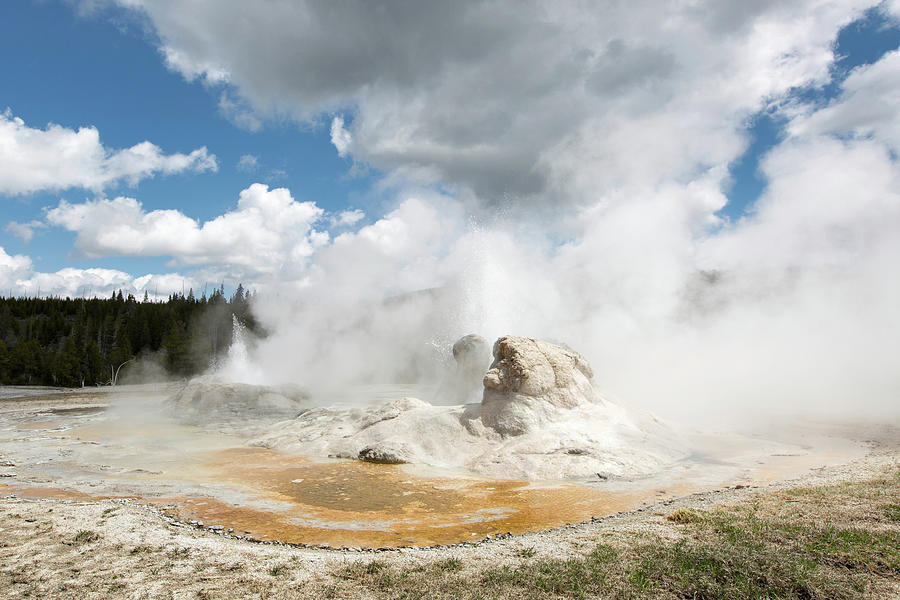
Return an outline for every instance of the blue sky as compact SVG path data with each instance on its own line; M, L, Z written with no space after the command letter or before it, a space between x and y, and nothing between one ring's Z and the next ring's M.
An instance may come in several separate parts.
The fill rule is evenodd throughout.
M347 209L363 209L365 216L347 227L360 232L403 203L393 190L413 187L461 197L461 212L473 215L502 199L528 206L551 207L572 196L574 205L635 187L624 167L602 162L577 166L591 190L561 190L555 173L567 170L562 151L596 125L590 115L608 111L615 98L577 100L555 114L536 84L504 99L493 59L519 48L522 60L505 65L522 81L543 76L551 83L555 67L548 56L546 69L533 63L527 44L515 45L516 34L460 30L459 40L471 34L471 46L485 53L481 59L437 35L417 37L404 46L410 27L399 34L379 32L409 18L423 27L458 27L444 15L399 15L395 20L367 25L372 15L341 14L346 31L318 40L313 30L300 44L320 44L316 47L292 47L290 22L270 36L286 42L240 47L243 42L182 15L165 2L143 2L140 9L118 6L116 2L84 3L48 0L0 3L0 53L4 58L0 106L38 131L53 123L69 129L96 127L103 146L111 153L150 140L165 155L186 154L203 147L216 158L217 169L180 168L175 172L141 176L136 183L117 178L94 190L74 185L2 195L4 223L45 221L45 209L125 196L136 198L147 212L172 209L201 224L235 209L240 192L256 182L289 189L295 202L313 202L324 211L311 226L303 257L324 246L316 231L329 229L329 219ZM867 10L851 9L823 25L809 48L790 48L790 34L784 42L791 54L833 46L837 60L829 65L830 81L808 64L809 75L778 83L770 90L748 91L746 105L723 108L720 122L710 117L710 130L730 129L735 141L714 158L688 157L693 163L671 167L692 175L720 161L729 173L715 184L728 198L727 204L712 211L735 222L749 212L767 184L759 160L783 141L792 116L782 108L791 103L823 107L841 97L843 80L859 66L873 64L900 45L900 29L884 4ZM168 250L159 243L130 251L88 239L99 232L58 223L35 226L30 241L0 229L0 244L8 255L31 258L30 272L52 273L68 267L113 269L134 276L199 270L194 278L259 279L266 270L208 257L205 250ZM667 47L640 49L639 29L634 40L590 41L615 63L595 66L596 73L571 84L573 92L602 75L604 90L622 89L622 96L661 87L658 98L644 99L651 105L678 96L676 74L688 71L699 55L684 54L677 38ZM479 69L479 59L492 74L456 99L448 74L466 64ZM223 98L231 100L260 127L252 131L221 107ZM339 152L333 137L336 116L342 117L349 146ZM211 61L227 65L230 83L223 83L203 66ZM752 52L752 43L733 33L714 38ZM608 19L631 23L643 18L637 9ZM685 180L662 169L647 181ZM668 63L668 56L677 56L670 74L652 74L652 70ZM714 15L716 19L763 19L768 15ZM520 110L531 121L521 127L509 115ZM605 155L596 143L577 156ZM166 52L175 49L184 60L166 63ZM24 275L20 272L5 282L10 290ZM535 93L533 104L520 107L521 98ZM252 15L270 25L262 8ZM330 231L331 240L347 229L340 226ZM577 228L560 239L578 239ZM307 71L295 72L290 56ZM256 162L239 166L244 155ZM613 125L626 128L628 116Z
M371 175L350 175L351 161L339 157L330 141L328 119L317 124L267 123L255 133L234 125L218 110L219 98L225 87L190 82L166 68L143 21L123 10L113 9L81 15L71 4L52 0L44 2L7 2L0 4L0 55L6 57L0 103L31 127L42 128L51 122L70 128L93 126L99 130L102 143L109 148L124 148L148 139L168 152L187 152L204 145L219 158L218 172L150 177L133 186L126 183L105 187L105 196L135 196L148 209L177 208L193 219L209 220L236 204L238 192L254 182L289 188L298 201L312 200L329 211L366 206L371 200ZM7 232L0 233L6 252L31 254L40 270L55 271L66 266L114 268L137 274L165 270L166 257L128 257L80 258L73 248L74 234L58 229L38 230L29 245ZM42 207L55 205L62 198L75 202L94 196L89 190L71 189L60 192L40 192L4 198L4 219L25 222L40 217ZM257 157L258 167L240 170L238 163L242 155Z

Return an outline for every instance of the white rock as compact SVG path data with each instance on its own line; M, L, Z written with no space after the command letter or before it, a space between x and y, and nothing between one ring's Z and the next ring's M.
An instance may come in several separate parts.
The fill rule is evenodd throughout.
M546 423L565 418L565 412L577 407L602 402L590 383L593 373L586 360L577 352L534 339L515 336L506 336L497 340L493 349L494 360L483 379L484 389L482 405L482 420L485 425L493 428L503 435L518 435L542 428Z
M483 378L484 402L452 406L436 406L414 398L400 398L375 407L329 407L309 409L294 419L277 424L252 444L309 456L355 457L376 462L404 462L458 470L496 478L540 480L582 478L596 479L598 473L620 476L648 474L659 470L689 453L678 437L648 414L629 410L599 395L591 383L592 370L578 352L536 340L508 336L495 343L495 362Z

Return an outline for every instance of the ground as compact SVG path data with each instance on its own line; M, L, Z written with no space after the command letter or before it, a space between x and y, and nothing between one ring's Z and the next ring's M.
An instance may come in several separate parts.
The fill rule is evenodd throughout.
M844 463L810 470L800 477L759 486L735 485L674 498L649 499L638 508L573 525L480 542L428 549L406 548L375 551L325 550L243 540L173 520L158 508L136 500L2 497L0 507L0 598L571 598L900 598L900 432L885 425L854 429L869 445L869 453Z

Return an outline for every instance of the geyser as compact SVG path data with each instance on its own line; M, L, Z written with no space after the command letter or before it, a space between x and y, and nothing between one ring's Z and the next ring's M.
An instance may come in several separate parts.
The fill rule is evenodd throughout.
M483 375L483 402L463 405L437 406L416 398L400 398L375 407L327 407L308 409L295 419L278 424L253 444L308 456L353 458L380 463L411 463L451 469L463 469L475 474L500 478L539 479L561 479L595 477L598 472L620 476L649 474L688 454L685 445L674 433L647 414L630 411L598 394L591 383L591 368L580 354L569 349L531 338L506 336L494 343L492 367ZM476 357L482 344L476 337L467 336L455 344L458 356L471 351Z

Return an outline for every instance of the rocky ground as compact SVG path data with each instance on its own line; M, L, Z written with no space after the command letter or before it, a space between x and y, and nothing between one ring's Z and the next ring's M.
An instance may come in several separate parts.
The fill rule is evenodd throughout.
M736 486L645 505L636 510L552 530L452 547L353 552L298 548L272 543L254 543L165 518L158 510L133 501L109 500L94 502L54 499L30 500L10 496L0 499L0 596L7 598L248 598L493 597L676 597L685 592L643 563L626 562L638 546L643 557L654 548L684 548L684 541L700 544L709 531L691 523L720 523L720 516L750 510L792 519L798 529L805 523L816 529L833 520L846 531L865 533L865 556L857 557L853 546L822 550L810 541L811 560L798 563L812 574L796 576L797 566L785 566L795 579L765 581L764 597L895 597L900 590L900 479L897 475L900 446L899 430L885 426L854 429L871 444L871 451L863 458L841 465L812 470L801 478L762 486ZM715 575L702 597L738 598L755 591L732 582L729 575L741 572L708 558L686 581L697 579L697 572ZM780 566L748 565L774 578ZM791 552L777 552L762 546L756 556L791 556ZM719 568L727 568L723 580L716 579ZM739 538L730 542L730 549L743 543ZM597 565L611 565L598 575ZM617 558L607 564L604 552ZM720 548L715 556L731 556Z

